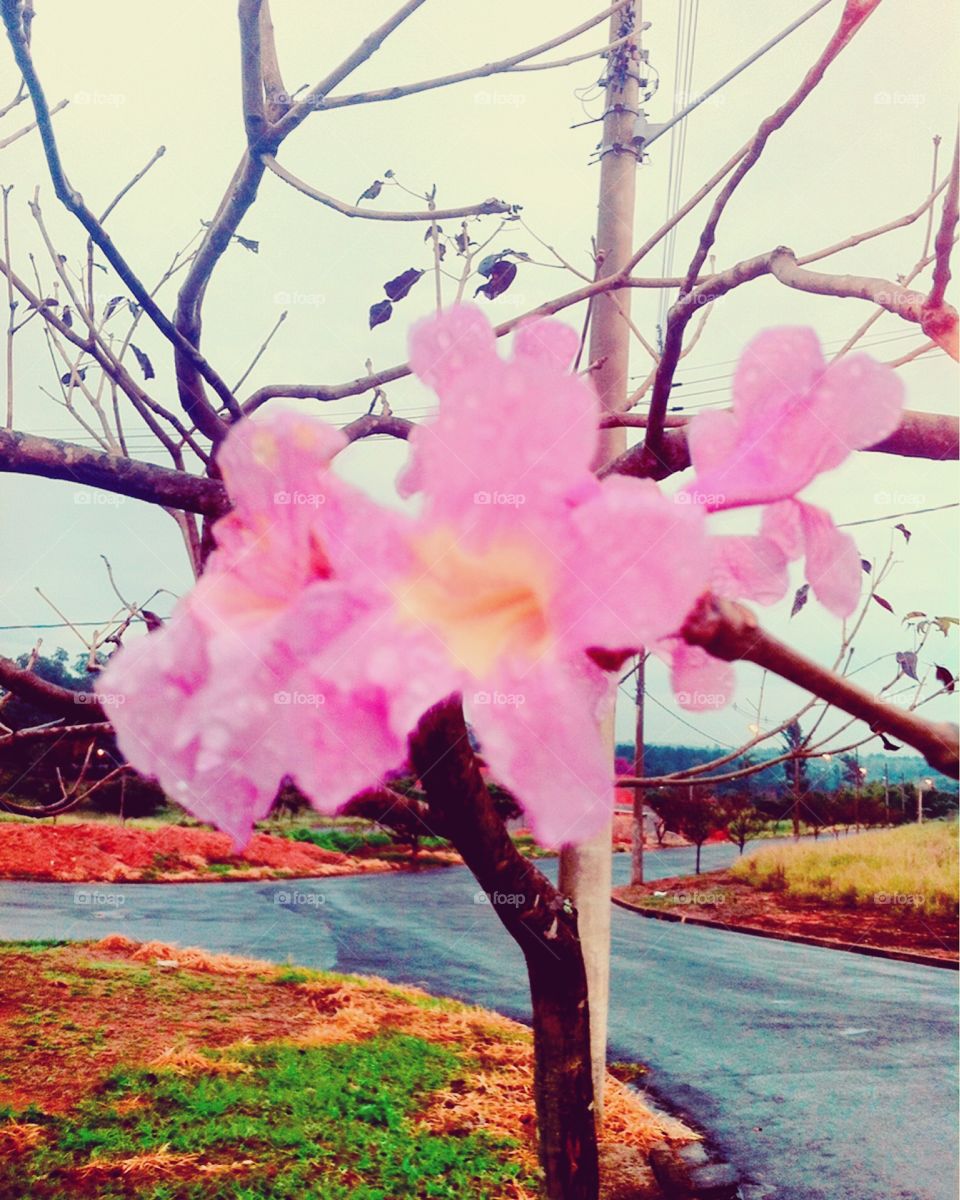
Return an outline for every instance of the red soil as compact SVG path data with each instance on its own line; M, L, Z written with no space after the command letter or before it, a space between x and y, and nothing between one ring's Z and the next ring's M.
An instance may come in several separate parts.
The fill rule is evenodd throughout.
M230 837L210 830L175 826L147 829L96 824L49 825L2 823L0 827L0 878L81 882L153 881L170 882L344 875L396 869L390 864L374 858L361 858L331 851L309 844L264 834L254 834L243 853L233 854ZM230 869L211 872L213 864Z

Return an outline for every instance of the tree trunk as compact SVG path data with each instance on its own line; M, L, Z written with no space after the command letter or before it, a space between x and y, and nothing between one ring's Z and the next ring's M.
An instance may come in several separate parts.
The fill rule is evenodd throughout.
M532 1000L535 1064L534 1086L541 1161L548 1200L598 1200L599 1180L586 975L575 908L515 847L493 804L470 746L459 697L452 697L426 712L411 740L411 761L424 789L431 814L464 859L503 925L518 944L526 960Z

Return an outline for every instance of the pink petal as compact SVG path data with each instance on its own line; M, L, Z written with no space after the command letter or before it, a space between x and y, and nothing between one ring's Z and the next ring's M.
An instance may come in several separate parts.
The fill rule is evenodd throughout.
M254 822L268 812L286 770L274 729L276 721L272 698L279 678L270 665L250 653L227 674L212 674L206 637L183 605L164 628L129 643L111 659L99 682L124 757L143 773L157 779L168 795L197 817L229 832L238 846L246 842Z
M441 316L424 319L413 326L410 335L410 365L415 374L432 388L440 392L449 386L457 387L496 358L496 340L491 326L479 309L468 305L461 305L445 311Z
M475 529L486 537L515 526L535 511L551 511L587 480L597 438L597 399L589 384L569 373L566 365L574 349L572 331L556 322L536 322L518 331L514 358L507 362L497 355L492 330L479 310L464 305L414 327L411 361L420 377L436 389L441 401L437 416L410 439L411 461L401 480L402 493L423 492L427 511L437 513L463 530Z
M268 511L278 518L291 515L285 509L309 506L285 504L276 498L277 493L313 493L319 489L329 462L347 443L341 432L318 418L283 410L279 410L262 417L244 419L232 428L218 454L217 460L235 510L257 514Z
M600 720L612 702L612 686L607 677L585 659L542 665L524 674L503 672L464 695L466 711L494 777L518 797L540 843L553 847L583 841L601 828L610 815L613 801L612 760L607 740L601 735Z
M766 506L763 510L761 526L761 535L775 543L791 562L803 555L803 530L801 522L799 502L788 500Z
M825 368L815 334L809 329L783 328L764 331L746 347L735 374L732 416L736 425L735 437L729 422L707 413L694 418L690 427L691 452L698 478L684 490L712 510L790 499L822 472L840 464L853 449L875 443L898 426L903 388L891 369L859 356Z
M709 410L695 416L688 424L688 444L692 465L699 476L723 465L736 451L740 434L740 426L733 412ZM689 485L687 491L694 490L695 485ZM697 502L706 504L706 499Z
M830 366L818 388L815 416L823 439L820 470L827 470L841 464L851 452L874 445L894 432L901 423L905 397L904 384L895 371L864 354L857 354L844 358Z
M515 360L525 360L553 372L569 372L579 346L579 336L573 328L561 322L541 319L525 322L519 326L514 336L513 348Z
M597 497L572 510L572 524L578 538L565 565L567 572L560 596L566 626L582 646L612 649L639 648L677 630L700 593L709 585L710 554L702 509L695 505L679 503L664 496L652 481L613 476L605 479Z
M671 645L672 657L671 681L677 701L681 708L690 711L706 711L717 710L725 706L732 697L735 689L735 673L731 663L713 657L700 647L691 645L677 639Z
M401 766L408 755L406 738L398 737L389 726L387 697L381 688L373 686L365 690L345 691L324 680L314 681L309 670L291 678L290 688L283 700L288 720L282 735L289 772L317 810L324 813L333 813L356 794L379 783L388 772Z
M713 566L711 574L711 588L718 595L729 598L754 600L762 604L773 604L784 596L789 585L786 555L776 542L766 537L750 536L723 536L712 538Z
M783 326L765 330L756 335L743 350L736 368L733 385L733 410L740 424L763 426L794 405L817 385L825 369L819 338L813 328L798 326Z
M806 560L805 573L816 597L830 612L839 617L849 616L857 606L861 590L862 572L860 557L856 544L850 535L837 529L831 517L825 510L804 503L799 505L804 535Z

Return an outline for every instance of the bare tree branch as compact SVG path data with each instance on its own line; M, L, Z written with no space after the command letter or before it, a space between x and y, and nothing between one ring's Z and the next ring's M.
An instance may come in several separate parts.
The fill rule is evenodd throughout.
M960 773L960 751L957 725L926 721L914 713L878 699L860 686L807 658L762 630L754 614L742 605L706 594L687 618L680 635L690 644L700 646L717 658L727 661L750 661L793 683L856 718L865 721L871 730L890 734L919 751L931 766L956 779Z
M748 151L741 159L716 199L700 236L698 247L690 263L678 303L672 308L668 319L662 355L653 389L650 406L650 421L646 432L645 443L651 458L659 457L663 439L663 424L674 374L682 347L684 331L693 314L692 306L683 303L694 288L701 270L714 243L717 227L727 204L745 177L760 158L770 136L784 125L819 84L829 66L850 41L878 4L880 0L847 0L838 27L825 48L792 95L760 124Z
M941 222L934 244L936 260L932 285L928 299L929 307L935 311L943 306L946 289L951 277L950 264L950 254L955 241L958 221L958 197L960 197L960 137L958 137L955 147L948 188L944 200Z
M219 481L156 465L109 454L71 443L27 434L16 431L0 430L0 472L27 474L89 486L162 506L216 518L228 510L229 504L224 487Z
M492 214L514 213L519 206L492 198L476 204L446 209L411 211L392 211L361 207L345 203L314 188L278 163L272 155L265 154L260 157L268 169L299 192L347 217L390 222L408 222L431 221Z
M32 99L48 168L57 198L78 219L125 285L160 331L174 346L178 355L190 362L193 372L208 382L235 417L240 413L229 388L198 350L174 325L160 309L77 191L68 182L62 164L44 92L34 67L22 21L20 0L1 0L0 9L14 55ZM225 432L225 428L212 412L199 386L190 389L189 399L201 415L198 422L194 413L190 414L205 434L217 442Z
M886 438L863 451L942 461L960 459L960 419L952 415L917 411L904 412L900 427ZM601 472L601 476L614 473L645 478L663 479L690 466L686 427L690 417L670 418L671 428L666 429L659 459L652 461L642 443L632 447ZM640 415L616 417L622 424L642 426L649 418Z
M282 138L313 111L324 110L392 100L470 80L509 72L528 60L568 42L595 27L626 6L632 0L619 1L581 24L534 47L498 61L431 79L377 90L332 97L328 94L346 75L334 80L333 74L312 89L273 129ZM385 35L393 30L400 21L393 19L372 34L355 54L359 54L366 42L377 39L360 61L364 61L380 43ZM401 10L403 20L423 2L414 0ZM542 66L549 67L566 64L551 63ZM351 72L359 62L350 66Z
M106 715L97 697L92 692L82 692L64 688L43 679L31 670L19 667L13 660L0 656L0 684L21 698L36 704L48 711L69 717L77 724L88 724L105 721Z
M780 282L792 288L815 294L866 300L905 320L919 324L925 333L957 358L957 311L940 300L935 304L924 294L897 283L874 277L830 274L813 271L798 265L796 257L789 248L780 247L770 255L770 272ZM943 261L949 262L949 245ZM953 238L953 225L949 235ZM946 270L949 279L949 265Z

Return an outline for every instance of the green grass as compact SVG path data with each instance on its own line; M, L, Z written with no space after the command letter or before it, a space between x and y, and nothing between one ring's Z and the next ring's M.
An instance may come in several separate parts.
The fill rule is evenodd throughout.
M388 851L400 849L401 845L387 832L366 828L359 828L355 830L298 828L287 831L276 830L292 840L312 844L329 851L347 854L354 854L367 849ZM428 850L448 847L449 843L443 838L428 836L419 838L420 849Z
M958 884L958 843L956 822L932 821L925 824L859 834L837 841L767 847L740 860L730 869L733 876L763 889L782 891L797 898L826 901L851 907L880 905L943 917L955 913L960 895Z
M43 1142L14 1161L0 1162L0 1195L25 1195L44 1200L80 1193L110 1200L134 1196L148 1200L235 1198L242 1200L289 1200L312 1197L324 1200L397 1200L408 1198L483 1200L503 1194L508 1180L518 1177L519 1167L504 1161L503 1149L510 1144L478 1134L450 1138L418 1128L412 1119L431 1092L455 1082L464 1061L451 1049L406 1035L389 1035L365 1042L311 1048L275 1043L227 1052L246 1069L243 1073L180 1076L170 1071L119 1070L110 1075L98 1094L85 1098L68 1116L52 1117L35 1112L18 1115L46 1126ZM171 1153L199 1153L205 1162L254 1162L240 1173L204 1176L189 1169L176 1178L99 1177L91 1190L77 1190L70 1170L96 1159L123 1159L163 1149ZM140 1098L136 1107L123 1107L122 1102Z

